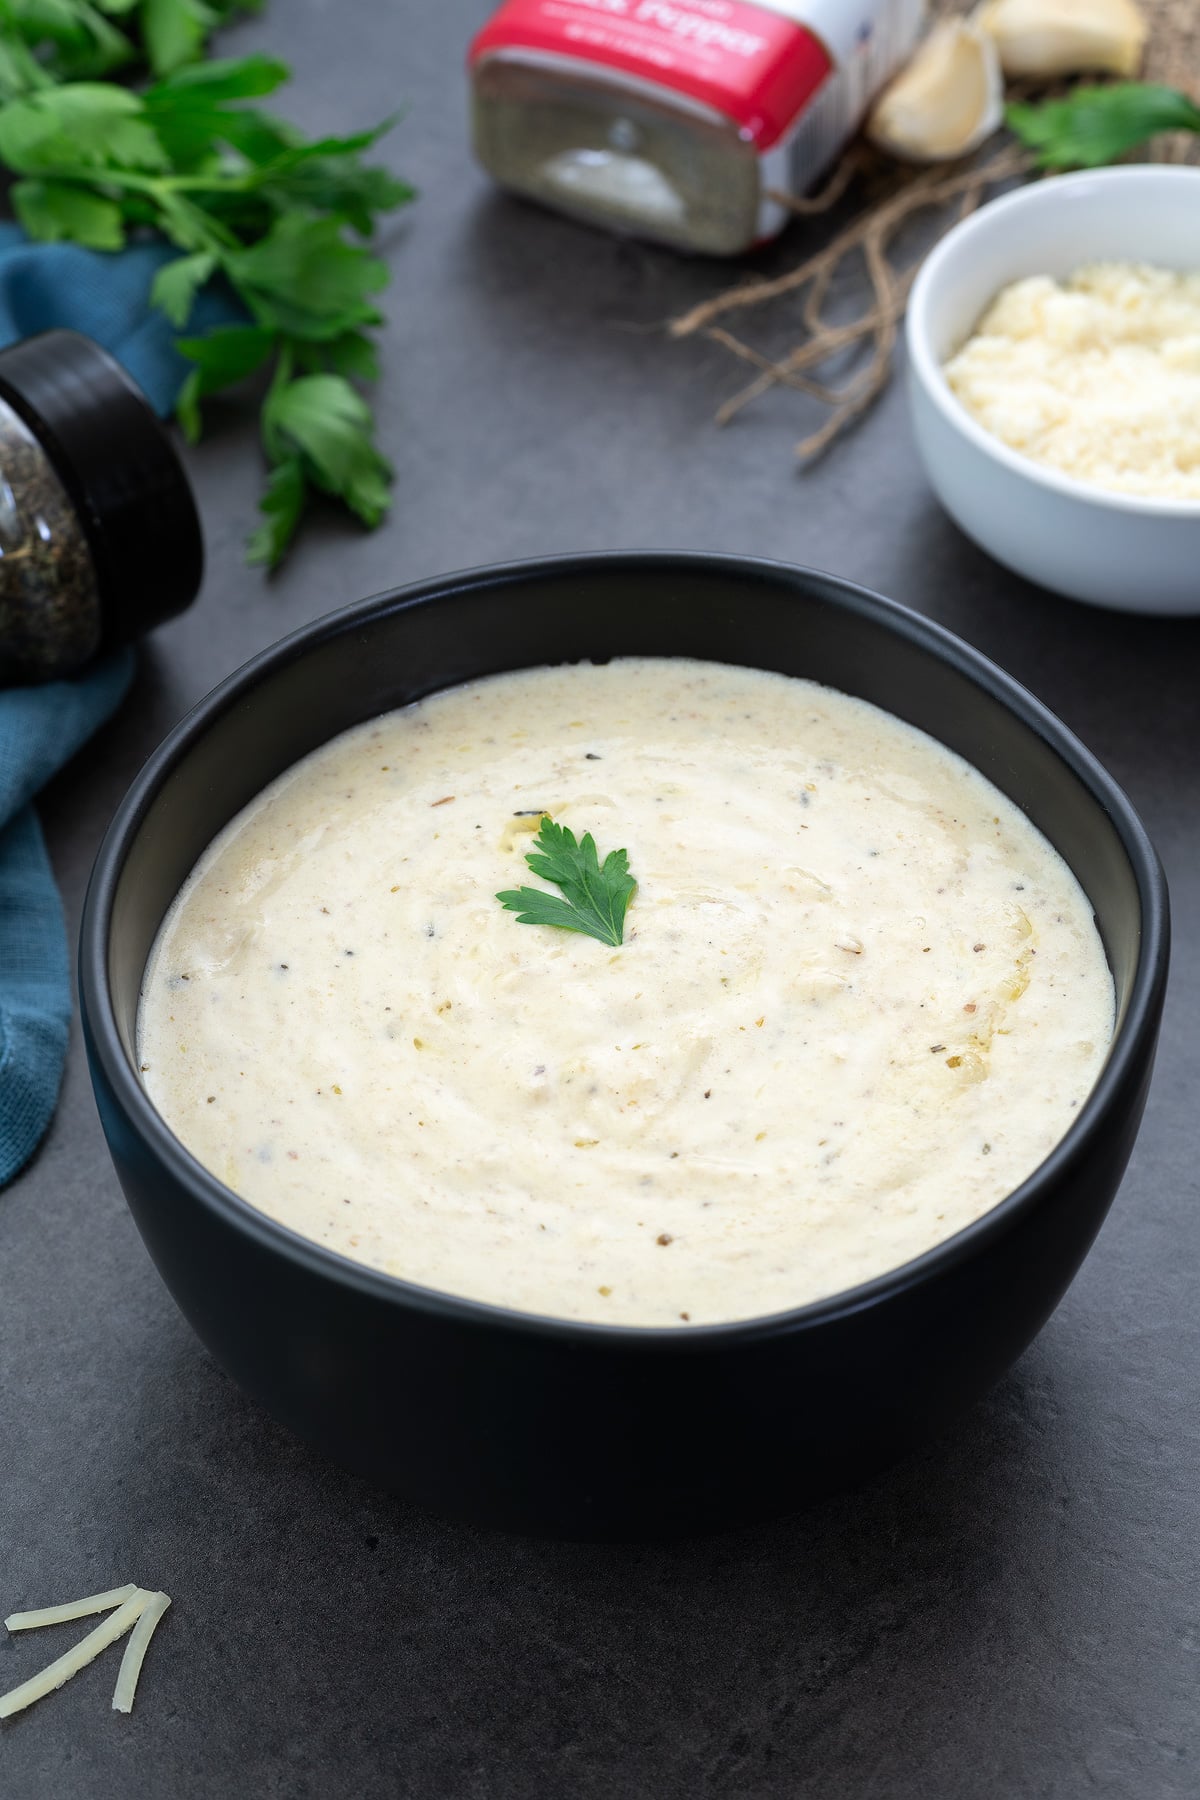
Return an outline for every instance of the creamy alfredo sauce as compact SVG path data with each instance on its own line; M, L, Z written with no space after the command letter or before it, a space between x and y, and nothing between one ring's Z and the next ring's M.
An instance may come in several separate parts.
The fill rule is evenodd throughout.
M971 767L926 736L858 699L781 675L686 660L636 660L528 671L465 685L345 733L291 769L248 806L207 850L167 917L145 974L139 1052L148 1093L179 1138L225 1183L269 1215L349 1257L430 1287L560 1317L669 1326L767 1314L843 1289L907 1261L979 1216L1027 1176L1063 1134L1099 1072L1113 1028L1114 990L1087 900L1064 863L1014 806ZM542 808L606 851L625 846L638 885L619 950L575 933L519 923L495 891L538 881L524 866Z

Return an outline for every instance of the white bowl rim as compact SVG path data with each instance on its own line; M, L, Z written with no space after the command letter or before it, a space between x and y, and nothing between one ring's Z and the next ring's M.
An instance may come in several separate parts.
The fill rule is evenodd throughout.
M1194 520L1200 517L1200 499L1142 496L1109 489L1063 474L1010 447L976 421L951 390L930 347L925 315L930 296L941 278L944 262L966 239L988 229L993 215L1031 205L1054 206L1056 193L1085 186L1194 185L1200 182L1200 168L1180 165L1140 164L1081 171L1034 182L996 198L950 229L926 259L913 285L906 316L906 343L910 367L943 417L983 452L1019 476L1080 503L1141 516Z

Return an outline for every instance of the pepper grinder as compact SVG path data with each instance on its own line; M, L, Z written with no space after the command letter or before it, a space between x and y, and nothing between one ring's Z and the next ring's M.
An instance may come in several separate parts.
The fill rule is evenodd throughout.
M129 642L188 607L198 593L203 569L203 537L190 484L170 439L139 388L107 351L80 333L53 329L0 351L0 684L36 682L71 675L101 652Z

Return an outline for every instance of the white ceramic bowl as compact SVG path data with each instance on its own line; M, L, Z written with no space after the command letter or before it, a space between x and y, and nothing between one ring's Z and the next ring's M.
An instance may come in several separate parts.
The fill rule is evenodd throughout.
M1172 269L1200 271L1200 169L1140 164L1055 178L1006 194L951 230L929 257L914 284L907 321L910 405L917 444L936 494L959 526L997 560L1031 580L1071 597L1122 610L1167 614L1200 613L1200 501L1144 498L1109 492L1050 470L1008 448L974 421L952 393L942 371L1001 287L1037 272L1062 278L1087 261L1141 261Z

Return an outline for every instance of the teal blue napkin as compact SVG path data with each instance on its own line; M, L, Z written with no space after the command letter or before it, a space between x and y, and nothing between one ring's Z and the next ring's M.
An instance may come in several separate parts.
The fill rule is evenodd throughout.
M0 1186L10 1180L28 1161L49 1124L57 1099L69 1032L71 995L63 911L31 799L115 710L132 681L133 653L125 650L98 663L76 680L0 692ZM16 226L0 224L0 346L57 326L88 334L115 354L161 414L169 412L190 366L173 347L178 331L147 302L156 268L178 253L161 244L143 244L114 255L69 246L30 244ZM193 331L241 317L230 297L217 290L200 295L188 328Z
M30 242L16 225L0 222L0 347L48 329L69 328L90 336L116 356L162 417L168 415L192 365L173 347L181 331L147 301L156 270L182 253L160 242L140 244L114 254L92 251L68 244L47 245ZM230 292L215 284L199 294L186 329L189 334L245 318Z
M67 944L62 908L31 796L70 758L115 709L129 687L133 668L132 651L123 651L98 663L82 678L0 693L0 1106L0 1184L8 1181L25 1165L46 1130L56 1105L72 1013Z

